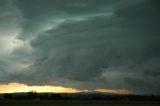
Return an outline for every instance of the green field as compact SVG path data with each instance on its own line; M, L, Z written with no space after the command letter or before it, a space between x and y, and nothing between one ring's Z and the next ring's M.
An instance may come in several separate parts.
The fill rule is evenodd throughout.
M72 101L70 100L62 101L58 100L60 101L18 101L6 102L2 102L1 101L0 106L160 106L160 103L154 102L129 102L123 101L125 102L119 101L115 101L117 102L111 101L86 101L88 100L84 101Z

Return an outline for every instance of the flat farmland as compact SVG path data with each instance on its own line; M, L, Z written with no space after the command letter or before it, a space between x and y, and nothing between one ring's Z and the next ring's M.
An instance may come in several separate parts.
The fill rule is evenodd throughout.
M76 101L78 100L56 100L52 101L10 101L0 102L0 106L160 106L160 102L156 102L142 101L100 101L80 100Z

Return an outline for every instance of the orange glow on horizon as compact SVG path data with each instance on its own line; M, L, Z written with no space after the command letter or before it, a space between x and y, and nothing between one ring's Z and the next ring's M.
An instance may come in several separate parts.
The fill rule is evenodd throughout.
M129 94L130 92L128 90L124 89L97 89L93 91L102 92L107 92L112 93L125 94Z
M48 86L50 85L44 86L29 86L26 84L14 83L10 83L8 84L0 84L0 93L7 93L22 92L28 92L34 90L32 91L41 92L48 92L63 93L69 93L84 92L91 92L88 90L80 90L72 88L67 88L60 86ZM128 90L118 89L119 90L111 89L96 89L92 91L101 92L105 92L114 93L125 94L129 93Z

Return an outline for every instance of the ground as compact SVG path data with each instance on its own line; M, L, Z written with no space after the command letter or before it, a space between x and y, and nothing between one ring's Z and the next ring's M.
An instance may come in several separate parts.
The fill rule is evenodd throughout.
M152 102L146 101L148 102L138 101L139 102L135 101L130 102L124 101L90 101L84 100L86 101L82 100L84 101L80 100L82 101L78 100L80 101L70 100L58 100L56 101L20 101L4 102L0 102L0 106L160 106L160 101L159 103L157 102Z

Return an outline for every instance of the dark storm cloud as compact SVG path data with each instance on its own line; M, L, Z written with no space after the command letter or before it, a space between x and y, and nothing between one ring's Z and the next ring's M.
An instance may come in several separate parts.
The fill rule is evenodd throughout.
M100 2L98 4L96 0L89 1L83 0L79 1L69 0L70 1L62 0L63 1L55 0L47 0L47 2L36 0L33 1L29 0L30 1L23 0L19 0L18 3L19 4L18 6L23 10L21 10L24 17L24 20L22 26L23 31L20 37L22 39L28 39L29 36L35 36L35 35L40 33L45 30L45 28L49 23L55 24L54 22L55 20L59 21L61 19L70 19L70 18L78 16L83 17L89 15L95 15L99 14L104 13L107 11L111 11L108 9L112 9L110 7L104 8L113 2L109 1L103 0ZM56 19L58 18L59 20Z
M104 0L100 2L97 0L48 0L44 1L36 0L17 0L15 3L20 12L21 18L21 24L19 24L21 31L18 38L23 41L28 42L29 46L23 46L19 49L15 49L12 55L12 61L15 60L25 63L29 63L26 68L21 69L24 71L19 71L7 74L7 83L9 80L31 84L39 84L44 85L48 84L59 85L83 89L109 88L120 89L128 89L140 93L159 93L160 86L158 83L160 79L160 74L159 76L160 68L159 64L160 62L160 51L159 47L160 43L160 32L158 28L160 27L160 20L158 1L154 0L141 0L127 1L129 0L112 1ZM23 49L25 47L28 49Z
M15 32L13 31L16 30L17 25L15 24L20 22L17 22L21 20L19 20L20 16L18 14L19 12L15 5L13 5L13 2L15 1L5 0L1 0L0 3L0 32L1 32L0 36L9 34L9 35ZM11 31L8 31L9 30Z

